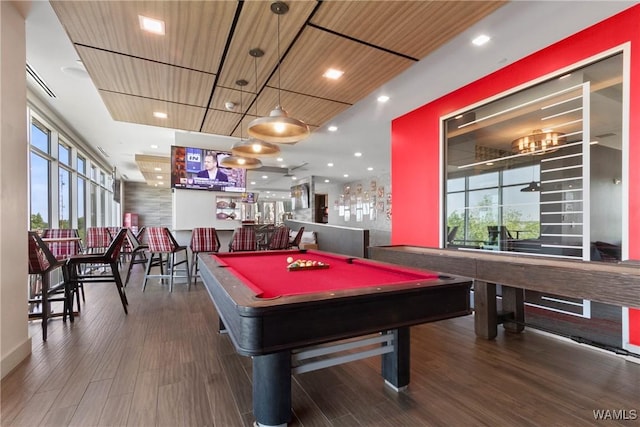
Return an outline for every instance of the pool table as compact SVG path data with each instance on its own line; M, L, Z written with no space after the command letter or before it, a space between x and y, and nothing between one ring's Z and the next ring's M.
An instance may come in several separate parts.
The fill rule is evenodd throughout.
M201 277L219 315L221 326L228 334L239 354L252 357L253 377L253 410L257 426L287 425L291 417L291 375L375 355L382 355L382 375L388 384L397 390L409 385L409 326L469 314L471 279L313 250L282 251L237 252L199 255ZM317 265L294 270L289 269L289 257L296 261L315 261Z

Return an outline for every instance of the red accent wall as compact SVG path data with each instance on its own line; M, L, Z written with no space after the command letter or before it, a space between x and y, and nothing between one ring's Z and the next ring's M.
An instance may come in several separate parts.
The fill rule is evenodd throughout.
M581 61L627 42L631 43L631 60L629 147L628 158L629 166L629 259L640 259L640 166L640 118L640 5L637 5L522 59L392 121L391 136L392 140L391 181L393 193L392 244L402 244L439 247L439 220L441 207L439 189L441 175L439 121L441 117L487 98ZM640 315L633 309L630 319L636 319L630 334L633 344L640 345Z

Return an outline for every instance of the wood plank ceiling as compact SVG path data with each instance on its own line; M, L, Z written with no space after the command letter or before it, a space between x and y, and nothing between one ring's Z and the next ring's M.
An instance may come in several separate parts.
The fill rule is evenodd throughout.
M114 120L221 135L246 136L247 125L254 118L268 114L279 101L292 117L305 121L313 131L502 5L502 1L289 1L289 12L280 16L280 52L277 51L278 16L271 12L268 1L52 1L52 6ZM164 20L166 35L156 35L141 31L138 15ZM344 71L343 77L335 82L322 76L329 67ZM253 48L261 48L265 55L255 61L248 53ZM242 78L250 83L242 89L243 98L236 82ZM154 118L155 111L167 112L167 119ZM233 102L237 107L231 111L225 108L226 102ZM282 57L280 74L278 70L278 54Z

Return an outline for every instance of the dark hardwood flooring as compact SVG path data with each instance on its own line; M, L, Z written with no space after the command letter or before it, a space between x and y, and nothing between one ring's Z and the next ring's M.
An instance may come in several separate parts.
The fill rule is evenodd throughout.
M2 381L0 426L252 426L251 399L251 360L237 355L228 337L217 333L218 317L206 291L201 284L187 292L186 284L176 284L173 292L154 281L141 293L142 267L137 266L127 291L130 304L128 316L123 311L113 284L86 285L86 301L74 325L57 318L50 321L48 342L42 343L39 320L32 321L29 328L33 338L33 354ZM494 342L475 338L472 316L412 327L412 355L411 384L405 392L397 393L385 386L379 374L379 357L295 376L293 383L293 426L537 426L640 425L640 379L640 365L614 355L530 330L518 335L500 333ZM631 418L626 420L597 420L594 410L610 410L608 418Z

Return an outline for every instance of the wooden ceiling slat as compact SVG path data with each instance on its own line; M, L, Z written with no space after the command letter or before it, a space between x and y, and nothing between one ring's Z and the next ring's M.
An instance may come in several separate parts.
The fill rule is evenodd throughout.
M76 43L160 62L172 64L205 72L216 73L221 59L237 6L236 2L224 1L52 1L52 6L72 41ZM163 20L165 24L165 36L150 34L140 29L138 15Z
M257 59L258 71L258 86L262 87L276 65L278 60L277 43L277 16L270 9L271 2L261 1L250 1L244 3L243 9L234 34L227 57L218 82L221 86L233 87L238 79L246 79L249 83L249 91L254 91L255 81L254 59L249 54L250 49L259 48L264 51L264 56ZM305 0L292 2L289 3L290 8L288 12L280 17L280 40L281 56L292 42L299 30L304 24L317 2Z
M355 103L375 89L412 65L414 61L311 27L307 27L298 41L282 65L281 74L282 88L292 91L351 104ZM329 68L335 68L345 72L339 80L330 80L321 75ZM268 83L276 88L279 82L277 73Z
M123 55L109 53L104 51L79 46L77 50L88 72L97 88L106 91L124 93L144 97L196 106L206 107L214 81L214 75L135 58Z
M323 2L311 22L320 27L396 52L418 59L422 59L454 35L491 13L507 1L333 1Z
M153 126L172 128L193 131L198 131L205 112L204 108L196 107L127 95L103 91L99 91L102 98L106 106L114 120L137 123ZM161 119L153 116L154 111L159 111L166 112L168 116L167 119Z

